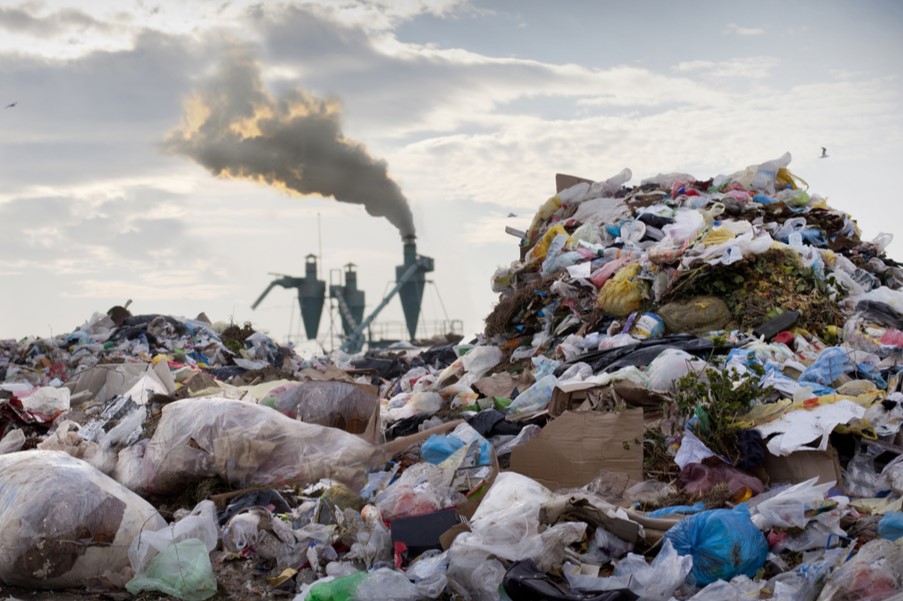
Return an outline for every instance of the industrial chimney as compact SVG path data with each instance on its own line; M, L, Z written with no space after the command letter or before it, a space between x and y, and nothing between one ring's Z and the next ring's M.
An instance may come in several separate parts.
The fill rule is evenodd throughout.
M415 338L424 289L426 281L425 274L434 270L434 264L432 258L424 257L418 257L416 250L415 236L408 236L403 238L404 242L403 249L404 263L396 267L396 281L402 281L406 273L413 268L417 267L415 271L400 288L399 293L407 327L411 341Z

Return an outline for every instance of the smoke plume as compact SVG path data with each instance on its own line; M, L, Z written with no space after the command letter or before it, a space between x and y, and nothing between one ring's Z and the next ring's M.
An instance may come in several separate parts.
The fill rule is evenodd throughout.
M415 232L410 208L398 185L389 177L385 161L371 157L362 143L347 139L342 133L340 107L336 101L318 99L302 90L295 90L278 99L273 98L263 85L258 65L251 54L234 48L217 75L187 100L184 124L166 138L165 145L169 151L188 156L217 176L248 179L276 187L291 194L304 195L317 194L344 202L362 204L369 214L386 218L397 227L403 237L413 236Z

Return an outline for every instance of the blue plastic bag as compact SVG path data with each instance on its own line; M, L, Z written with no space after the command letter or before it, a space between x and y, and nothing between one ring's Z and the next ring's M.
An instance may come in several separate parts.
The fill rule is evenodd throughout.
M460 438L454 435L450 434L448 435L433 435L422 444L421 451L421 456L426 462L437 465L449 458L454 452L463 447L466 443ZM479 465L489 465L491 460L490 453L491 444L484 439L480 441L480 452Z
M890 512L884 515L880 521L878 527L878 533L880 537L888 540L895 541L903 537L903 512Z
M829 347L820 352L813 364L806 368L801 375L799 379L799 383L815 383L827 386L842 375L846 374L854 370L855 368L847 356L846 352L840 348L836 347Z
M722 509L707 511L690 516L680 521L665 534L665 540L670 540L675 550L682 555L691 555L693 559L692 573L698 586L705 586L719 579L727 581L738 575L753 577L764 564L769 550L765 537L750 520L749 511L744 503L732 510Z

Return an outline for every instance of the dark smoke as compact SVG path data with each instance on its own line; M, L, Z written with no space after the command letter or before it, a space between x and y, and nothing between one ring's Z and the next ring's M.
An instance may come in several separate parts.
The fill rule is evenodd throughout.
M317 194L344 202L362 204L369 214L386 218L399 229L402 237L414 236L413 218L407 201L397 184L388 176L386 162L370 156L362 144L345 138L341 130L341 116L337 103L318 99L298 89L276 101L264 88L257 63L248 53L235 50L218 73L189 103L185 126L166 138L166 147L169 151L189 156L217 176L247 178L301 194Z

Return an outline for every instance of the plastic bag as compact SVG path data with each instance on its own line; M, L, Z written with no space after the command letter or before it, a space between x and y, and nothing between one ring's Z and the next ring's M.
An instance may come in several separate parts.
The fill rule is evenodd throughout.
M817 601L839 601L843 599L855 599L859 601L884 601L900 591L903 586L903 547L884 539L875 539L862 546L855 557L840 567L830 575Z
M217 585L207 547L201 540L189 538L166 547L154 557L144 571L138 574L126 584L126 590L133 594L145 591L158 591L188 601L204 601L217 593Z
M559 380L553 375L547 375L519 394L514 400L509 407L509 413L516 415L529 413L540 411L546 407L551 399L554 390Z
M104 572L116 573L129 566L127 549L134 539L144 530L155 530L166 526L166 522L149 503L85 462L61 452L49 451L24 451L0 456L0 583L33 588L54 588L83 587L91 581L104 581Z
M836 484L832 481L817 486L818 477L790 486L755 506L755 514L752 518L752 522L760 529L764 531L775 527L780 528L804 528L811 521L818 511L825 509L825 497L830 489Z
M579 575L570 564L565 567L565 575L572 589L584 591L609 591L627 588L642 599L649 601L667 601L678 587L683 584L693 567L693 559L688 555L679 555L670 541L666 539L663 543L660 551L650 565L644 556L631 553L622 560L615 563L615 569L612 577L596 577Z
M216 508L211 500L200 501L189 515L179 520L171 525L155 531L145 530L133 540L128 552L130 564L138 575L145 570L154 557L171 545L187 539L196 539L201 541L205 546L208 552L216 548L219 536Z
M487 553L480 549L464 544L458 544L458 539L467 536L461 534L448 551L448 563L447 580L449 590L455 592L462 598L474 601L499 601L499 588L506 572L505 568L497 559L489 557Z
M307 601L349 601L354 598L355 593L367 576L367 572L363 571L336 578L326 577L314 583L308 588L306 597L302 597Z
M719 298L710 296L698 296L685 301L673 302L660 307L659 314L664 321L668 331L672 333L699 333L722 329L732 318L732 314L724 301Z
M503 355L501 350L495 346L479 346L474 348L464 355L462 360L464 368L474 381L479 379L500 362Z
M440 553L434 549L421 554L408 568L406 574L413 582L422 598L437 599L445 590L447 585L448 551Z
M878 533L881 538L887 539L893 541L897 541L903 537L903 512L898 511L894 512L889 512L884 515L880 521L878 527Z
M706 362L682 350L670 348L666 348L647 366L648 382L648 389L658 392L670 392L678 379L691 372L700 373L706 368Z
M762 587L762 583L752 580L745 576L738 576L728 582L721 580L715 582L707 586L686 601L758 601L760 597L760 591Z
M10 431L0 439L0 455L19 451L26 441L26 437L22 429L15 429Z
M732 510L720 509L694 514L680 521L665 534L665 539L672 542L678 554L693 556L693 574L698 585L705 586L719 579L727 580L742 574L752 577L764 565L768 552L767 540L751 521L746 505L742 504Z
M558 235L563 235L566 237L564 241L565 245L570 239L567 232L561 224L555 224L547 230L540 240L536 244L527 254L526 261L530 263L542 262L546 257L552 243Z
M450 498L451 477L439 467L430 463L418 463L405 470L401 477L376 496L374 501L385 519L390 520L399 517L419 515L433 512L453 504Z
M417 601L421 598L417 588L403 573L387 568L380 568L369 573L357 589L353 597L354 601L383 601L387 600L400 601Z
M786 169L791 161L791 154L787 152L779 158L761 163L763 164L749 166L743 171L732 175L731 178L745 187L754 190L759 190L772 194L775 190L775 183L779 170L783 168Z
M433 415L442 408L443 400L440 394L435 392L417 392L405 398L405 403L399 407L392 407L390 401L390 407L388 411L388 420L392 422L413 417L420 414Z
M179 400L164 406L161 419L152 438L121 451L115 474L118 480L134 491L161 494L174 492L192 482L217 475L235 486L244 487L285 482L309 483L330 477L347 483L362 480L378 448L356 436L340 430L296 421L270 408L244 402L217 398Z
M379 403L378 395L365 391L359 386L347 382L333 381L311 381L307 382L291 382L273 389L259 401L260 405L271 407L291 418L307 423L339 428L354 434L363 434L368 426Z
M687 209L676 211L673 223L663 226L662 230L671 243L679 245L692 240L705 228L705 220L703 215L698 211Z
M737 502L762 493L764 489L763 483L757 478L744 472L733 466L720 462L713 465L691 462L682 469L676 483L681 490L693 498L702 498L709 494L716 485L726 485L730 499Z
M290 525L273 516L267 507L248 507L232 516L223 527L222 537L224 549L243 557L250 556L266 561L276 560L278 567L288 567L297 562L285 560L297 555L303 556L303 553L296 553L296 539ZM303 550L307 551L307 544Z
M902 454L885 466L881 473L881 477L882 481L887 482L888 486L897 494L903 494L903 456Z
M636 278L641 266L635 263L626 266L621 269L602 287L597 297L597 306L608 314L618 317L624 317L637 310L641 307L643 302L648 296L648 284Z
M452 548L461 545L480 550L484 553L513 561L526 558L538 559L543 551L543 541L539 532L539 513L541 505L552 497L550 491L532 479L513 472L504 472L499 474L474 514L471 523L472 532L458 536Z

